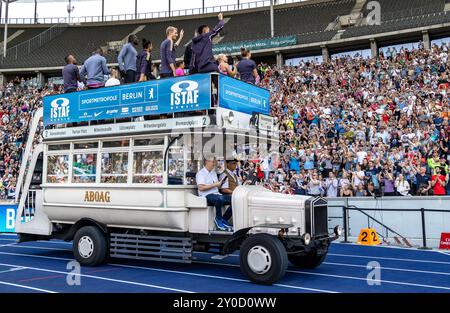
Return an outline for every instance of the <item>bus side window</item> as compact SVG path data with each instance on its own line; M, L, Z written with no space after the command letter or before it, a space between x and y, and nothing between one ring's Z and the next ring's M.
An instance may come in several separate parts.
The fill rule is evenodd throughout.
M184 175L184 153L182 147L169 147L168 164L168 185L183 185Z
M69 169L69 155L49 155L47 161L47 183L57 183L61 184L64 183L68 183Z
M163 158L163 151L143 151L141 152L134 152L133 160L133 183L144 184L142 183L151 184L162 184L163 182L164 163Z
M101 183L110 183L114 184L119 183L127 183L128 169L128 152L102 152L101 169Z
M85 154L79 153L81 154L74 154L73 159L73 174L72 183L95 183L96 179L96 174L97 154L95 153Z

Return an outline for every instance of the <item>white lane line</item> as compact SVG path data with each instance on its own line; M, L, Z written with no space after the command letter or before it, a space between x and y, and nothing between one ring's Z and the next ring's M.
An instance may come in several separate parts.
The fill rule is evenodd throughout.
M14 267L16 268L11 268L7 270L1 271L0 270L0 274L5 273L17 271L21 270L25 270L27 268L23 267Z
M143 269L164 272L169 272L179 274L183 274L187 275L203 277L208 278L212 278L224 280L238 281L243 282L250 283L250 281L242 279L227 277L225 277L210 275L193 273L169 270L159 269L155 268L141 267L128 265L116 264L108 264L108 265L125 268L130 268ZM73 259L67 258L55 257L35 255L24 254L16 253L0 252L0 254L19 256L41 258L59 260L67 261L71 261ZM315 289L304 287L295 286L282 284L274 284L276 286L294 289L298 289L310 291L314 291L328 293L337 293L334 291Z
M141 286L171 291L189 293L194 293L194 292L186 290L178 289L167 287L150 284L146 284L137 282L122 280L115 279L97 276L85 274L81 274L69 272L60 271L47 269L43 268L39 268L26 266L20 266L32 270L46 272L61 274L68 275L68 274L76 276L84 277L89 278L101 280L121 283L126 284ZM7 266L19 266L17 265L9 264L5 263L0 263L0 265Z
M45 293L57 293L57 292L49 290L32 287L28 286L11 283L6 282L2 281L0 281L0 285L5 285L12 286L20 288L28 289L36 291L44 292Z
M338 278L356 280L367 281L367 278L363 278L350 276L337 275L333 274L315 273L311 272L306 272L294 270L287 270L288 273L303 274L321 276ZM450 287L441 286L427 285L411 283L402 282L386 280L374 280L376 279L370 281L376 282L392 284L405 285L409 286L429 288L438 289L450 290ZM233 264L222 263L208 262L198 261L195 263L210 264L216 265L218 264L222 265L235 267L239 267L239 265Z
M326 255L331 256L337 256L353 258L357 258L376 259L380 259L396 261L415 262L423 263L442 264L446 264L450 265L450 262L442 261L437 261L416 259L394 258L387 257L373 256L352 255L335 253L330 253L330 252ZM206 252L194 252L194 254L203 254L214 255L214 254ZM229 257L239 257L239 255L235 254L230 254Z
M111 263L107 265L129 268L140 269L154 271L174 273L179 274L193 276L211 278L223 280L237 281L241 282L250 283L250 281L248 280L236 278L226 277L213 275L194 273L190 272L186 272L171 270L167 270L147 267L127 265L117 264L113 264ZM274 286L297 289L311 291L327 293L338 293L338 292L327 290L296 286L283 284L272 284ZM220 263L212 263L210 264L220 265ZM193 263L199 263L198 261Z
M381 269L393 271L415 272L419 273L430 274L441 275L445 275L450 276L450 273L446 272L439 272L414 269L407 269L395 267L386 267L382 266ZM32 246L26 246L14 244L15 245L12 244L8 245L4 245L14 248L22 248L35 249L65 251L69 252L72 250L57 248L36 247ZM350 264L346 263L332 262L324 262L324 264L335 265L345 266L350 267L355 267L366 268L366 265ZM209 254L211 253L199 252L194 252L197 253L205 254ZM221 263L218 262L214 264L220 265ZM437 252L441 252L442 251L435 251ZM230 255L233 256L235 255ZM54 257L49 257L52 258Z
M12 244L4 245L0 245L0 247L8 247L26 249L34 249L39 250L64 251L70 252L72 250L60 248L55 248L34 246L30 246L19 244L14 243Z
M353 258L359 258L380 259L397 261L414 262L424 263L441 264L445 264L450 265L450 262L440 261L425 260L415 259L395 258L386 257L374 256L370 256L352 255L344 254L332 253L328 253L329 256L339 256Z
M450 276L450 272L438 272L422 270L409 269L397 268L387 267L381 266L380 269L385 270L394 271L411 272L429 274ZM345 263L325 262L323 262L323 264L334 265L363 268L366 269L366 265L347 264Z

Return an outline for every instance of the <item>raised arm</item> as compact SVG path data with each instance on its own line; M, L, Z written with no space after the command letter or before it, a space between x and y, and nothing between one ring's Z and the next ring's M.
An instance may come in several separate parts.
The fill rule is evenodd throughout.
M206 34L211 39L215 37L223 28L224 27L223 14L221 13L219 13L218 17L219 21L217 25L215 26L213 30Z

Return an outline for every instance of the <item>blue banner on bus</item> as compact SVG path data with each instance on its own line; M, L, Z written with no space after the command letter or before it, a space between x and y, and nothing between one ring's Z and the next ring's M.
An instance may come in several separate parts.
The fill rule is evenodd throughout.
M145 82L71 93L48 96L44 97L44 125L49 125L98 120L130 117L135 116L153 115L209 109L211 105L211 80L209 74L197 74L199 75L186 76Z
M224 75L220 75L219 82L220 89L219 96L219 107L225 108L248 114L259 113L266 115L270 115L270 93L267 89L260 88L251 84L245 83L233 78Z
M15 219L17 211L18 205L16 204L11 204L9 205L3 204L1 205L0 206L0 233L14 233L15 231Z

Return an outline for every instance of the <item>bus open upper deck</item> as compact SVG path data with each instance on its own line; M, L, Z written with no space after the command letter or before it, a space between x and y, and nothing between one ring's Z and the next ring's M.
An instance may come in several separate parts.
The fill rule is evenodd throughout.
M274 193L260 186L239 186L232 194L234 232L216 231L214 227L214 209L208 206L206 198L197 196L195 175L202 167L205 154L212 154L221 161L231 157L243 160L256 160L262 157L278 158L278 133L270 114L270 98L267 90L222 75L212 74L195 75L45 97L43 110L36 114L29 135L33 138L43 111L43 140L28 141L19 179L17 193L19 204L16 229L22 240L53 239L73 240L74 253L78 261L86 265L94 265L105 261L108 256L127 258L189 262L193 251L214 251L225 254L240 248L244 264L243 271L255 282L272 283L284 275L288 259L300 266L317 266L325 257L329 243L334 237L329 237L327 222L327 205L324 199ZM40 161L42 170L40 174L36 172ZM30 190L31 185L38 186L37 190ZM31 184L36 178L41 184ZM19 219L25 215L24 223Z

